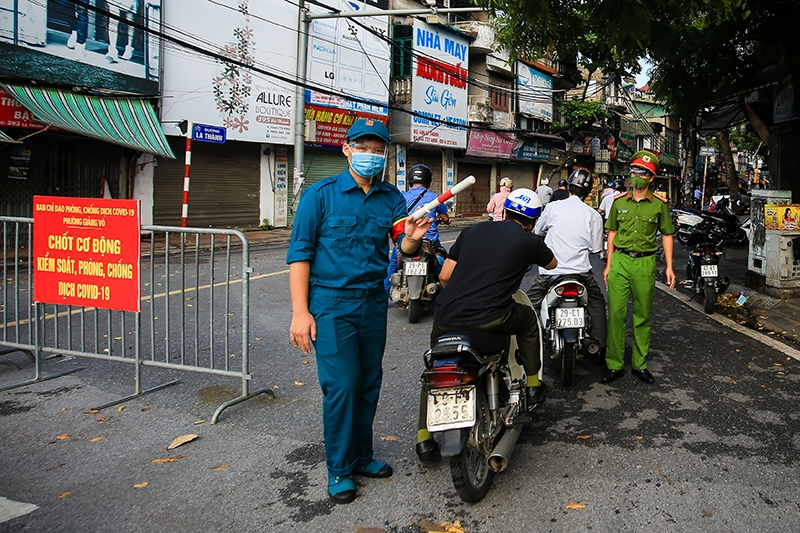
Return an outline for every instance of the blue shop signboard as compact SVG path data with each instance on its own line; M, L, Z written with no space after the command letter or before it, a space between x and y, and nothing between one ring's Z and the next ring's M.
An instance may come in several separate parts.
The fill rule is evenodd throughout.
M545 142L533 139L517 139L517 146L512 152L512 159L531 161L547 162L550 158L551 146L550 142Z

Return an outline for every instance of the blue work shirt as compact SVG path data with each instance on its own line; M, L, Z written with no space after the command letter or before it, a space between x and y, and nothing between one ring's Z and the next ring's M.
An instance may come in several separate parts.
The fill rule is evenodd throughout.
M413 186L410 190L404 193L406 204L409 208L409 214L414 211L423 206L429 202L438 198L438 194L419 186ZM436 209L426 215L433 220L430 226L423 238L433 241L438 241L440 238L437 225L437 214L447 214L447 207L441 203ZM422 198L417 201L422 191L426 191ZM410 206L416 202L413 208Z
M382 288L388 263L389 241L393 236L393 227L398 247L404 236L404 222L408 215L403 195L394 185L381 181L374 184L366 195L354 179L347 168L339 175L327 178L309 187L302 196L296 213L286 262L310 261L310 286L344 289L367 289Z

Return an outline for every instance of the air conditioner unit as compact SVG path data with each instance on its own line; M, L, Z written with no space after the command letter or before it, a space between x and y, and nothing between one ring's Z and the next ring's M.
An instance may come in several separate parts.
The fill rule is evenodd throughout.
M491 106L491 102L487 97L483 96L472 95L468 97L467 118L469 122L476 123L493 123L493 110Z

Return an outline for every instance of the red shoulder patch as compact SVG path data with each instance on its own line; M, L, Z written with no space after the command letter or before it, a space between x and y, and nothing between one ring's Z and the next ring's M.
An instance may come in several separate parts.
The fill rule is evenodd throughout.
M660 200L664 203L668 203L668 199L667 196L665 192L657 191L656 191L651 194L655 197Z
M630 193L626 192L620 192L620 193L614 196L614 200L616 200L625 197Z

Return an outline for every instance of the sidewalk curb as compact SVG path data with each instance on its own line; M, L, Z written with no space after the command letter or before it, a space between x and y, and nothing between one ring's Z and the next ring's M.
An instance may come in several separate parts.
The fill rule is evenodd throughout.
M800 360L800 350L795 349L769 336L739 324L725 316L717 312L710 314L705 313L703 306L696 302L689 300L686 295L675 290L670 290L669 286L656 280L656 287L699 313L715 321L764 344L784 354L797 360Z

